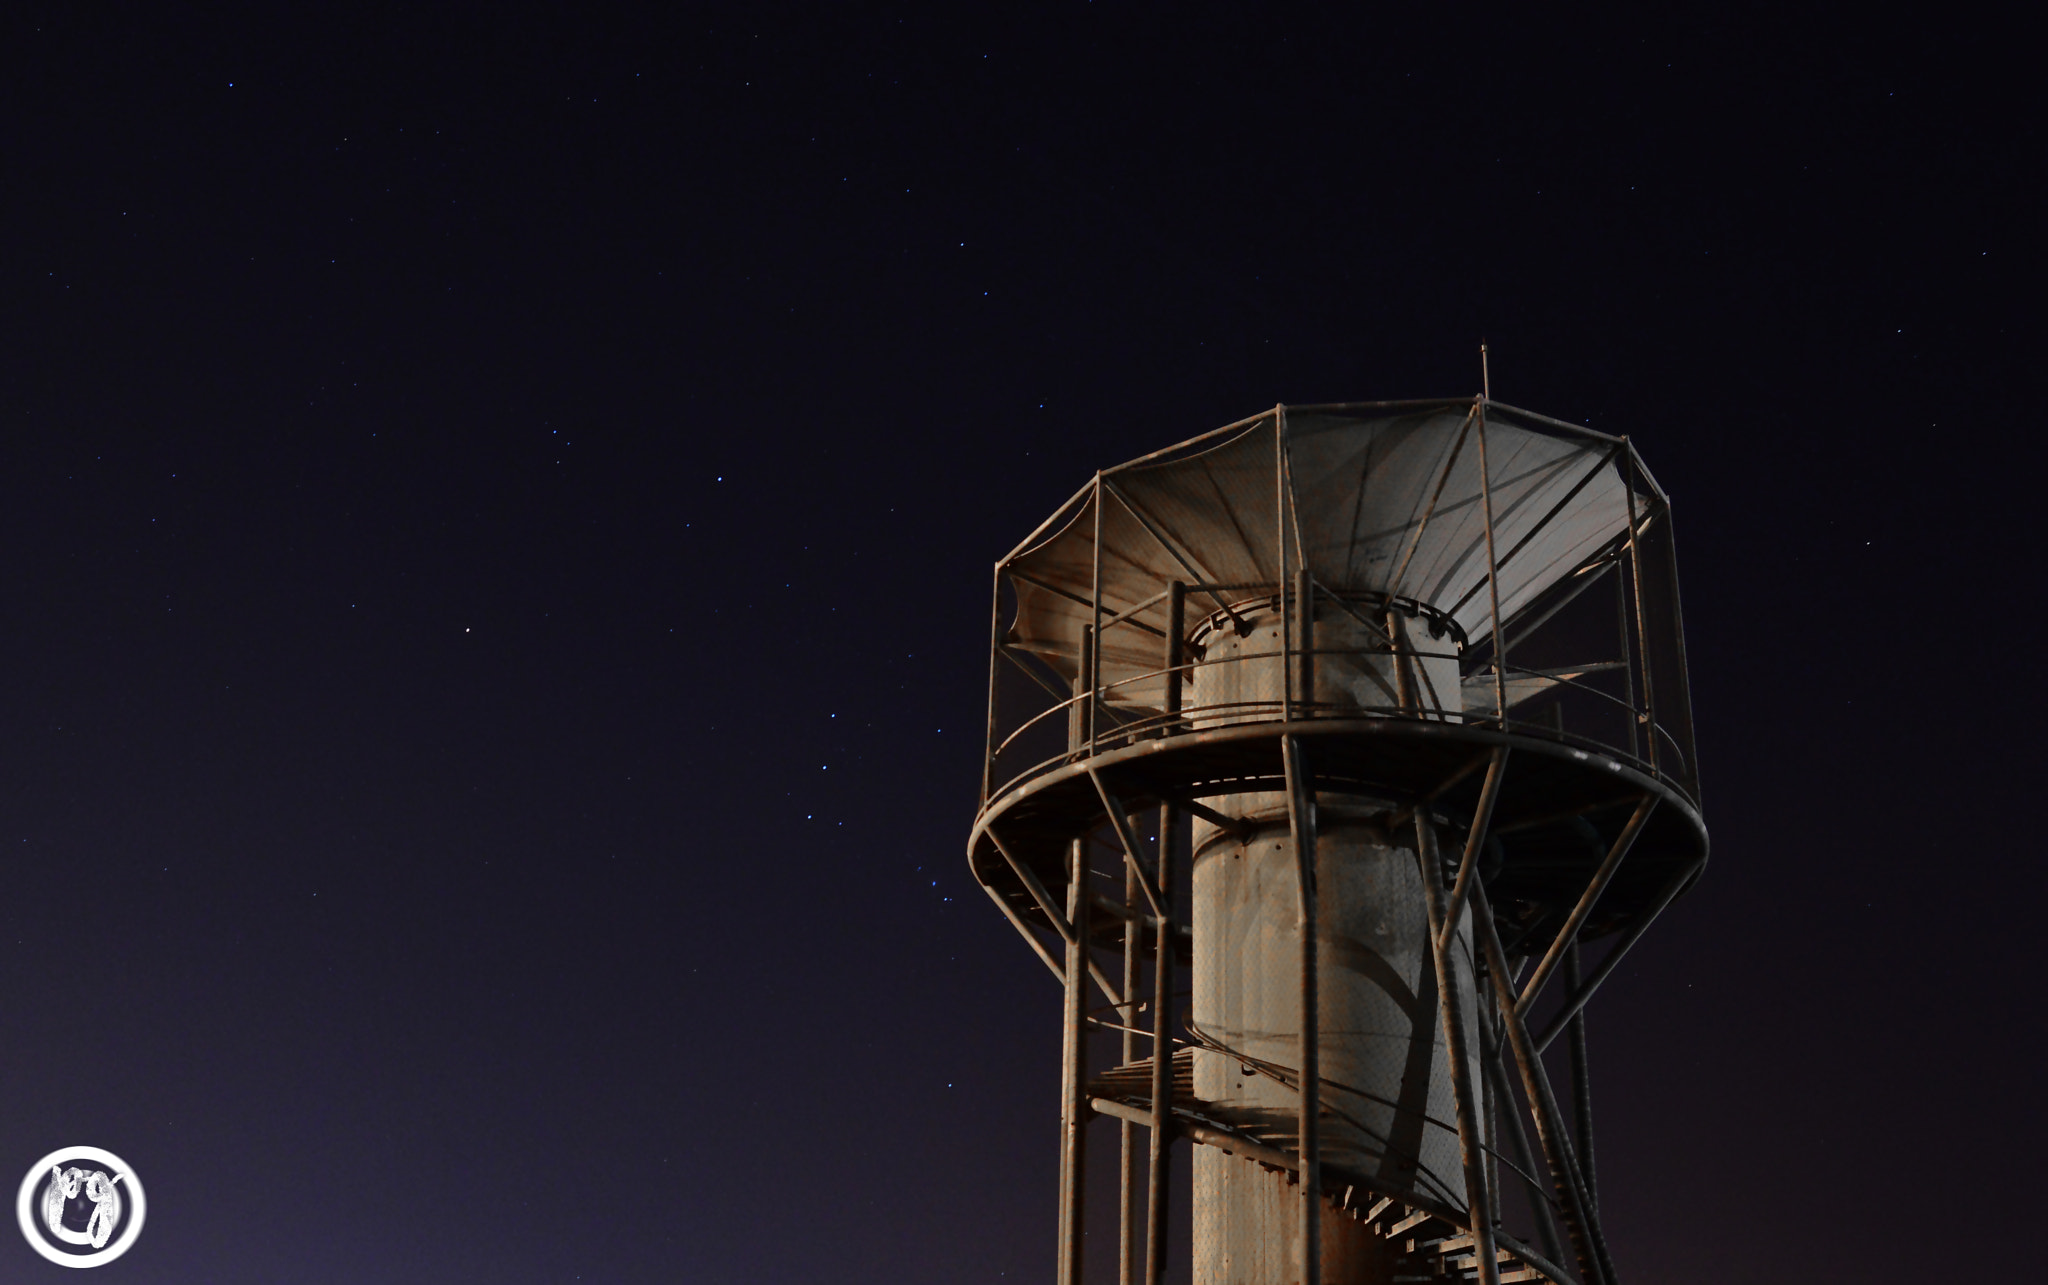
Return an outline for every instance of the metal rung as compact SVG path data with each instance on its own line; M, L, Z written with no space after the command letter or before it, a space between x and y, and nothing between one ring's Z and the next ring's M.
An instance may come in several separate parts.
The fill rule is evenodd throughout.
M1386 1235L1391 1238L1434 1218L1434 1214L1424 1210L1416 1210L1403 1219L1393 1225L1387 1230Z

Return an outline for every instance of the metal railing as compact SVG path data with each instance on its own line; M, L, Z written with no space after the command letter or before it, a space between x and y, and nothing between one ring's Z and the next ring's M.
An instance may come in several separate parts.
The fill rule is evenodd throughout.
M1000 719L992 699L986 770L987 802L1065 766L1133 744L1233 725L1367 719L1455 724L1509 732L1600 754L1677 787L1690 799L1694 779L1686 730L1658 720L1637 644L1623 658L1541 667L1495 664L1481 648L1468 645L1450 622L1437 622L1452 649L1405 642L1406 628L1382 628L1360 606L1425 620L1434 615L1420 604L1399 600L1363 603L1306 585L1309 612L1302 611L1300 593L1270 592L1261 598L1231 601L1209 615L1195 635L1216 638L1229 622L1293 620L1297 636L1315 607L1332 606L1380 635L1364 647L1296 646L1290 637L1274 648L1185 658L1195 642L1165 638L1164 650L1180 652L1177 662L1105 680L1101 649L1084 626L1084 673L1068 681L1047 660L997 636L990 660L1033 680L1046 702L1014 724ZM1176 689L1183 693L1210 686L1221 667L1256 663L1270 667L1259 677L1280 690L1274 695L1211 701L1144 699L1139 690ZM1364 701L1313 699L1316 670L1333 658L1353 662L1346 674L1396 699ZM1103 615L1104 630L1125 627L1169 597L1236 592L1274 586L1175 584L1139 602ZM1426 687L1425 661L1459 661L1457 691L1399 698L1389 674L1410 669ZM1004 761L1024 749L1032 734L1063 725L1070 729L1064 747L1017 766ZM1605 730L1567 727L1561 717L1566 709L1607 715ZM1487 701L1472 710L1463 706L1465 684L1476 677L1488 681ZM1499 710L1495 699L1532 681L1539 688ZM1619 692L1588 680L1612 674ZM1526 630L1516 642L1526 644L1534 630Z

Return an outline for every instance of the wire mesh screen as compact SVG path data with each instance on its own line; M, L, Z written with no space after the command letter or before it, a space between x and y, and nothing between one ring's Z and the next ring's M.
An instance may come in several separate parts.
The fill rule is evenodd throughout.
M1698 789L1670 506L1626 442L1487 402L1282 410L1099 476L997 568L985 799L1063 763L1125 744L1251 721L1401 719L1493 728L1598 750L1671 784L1696 803Z

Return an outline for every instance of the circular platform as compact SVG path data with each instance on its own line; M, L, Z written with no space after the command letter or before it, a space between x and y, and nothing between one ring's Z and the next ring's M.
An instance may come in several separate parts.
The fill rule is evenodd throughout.
M969 839L969 862L975 877L1029 921L1047 924L1036 902L995 845L990 832L1050 890L1064 890L1067 844L1108 822L1096 776L1126 809L1285 788L1281 741L1297 737L1317 791L1379 799L1398 809L1426 798L1440 826L1462 835L1476 805L1488 757L1501 745L1510 750L1489 832L1499 849L1484 884L1511 950L1518 932L1532 933L1568 912L1645 794L1659 801L1579 936L1588 942L1618 929L1684 872L1702 870L1709 840L1697 807L1674 785L1595 752L1544 738L1456 724L1407 719L1366 718L1258 722L1185 732L1076 758L1006 788L981 810Z

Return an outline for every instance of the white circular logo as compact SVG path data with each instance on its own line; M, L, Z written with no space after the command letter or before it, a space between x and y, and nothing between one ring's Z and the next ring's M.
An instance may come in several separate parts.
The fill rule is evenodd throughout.
M69 1268L97 1267L118 1258L132 1246L142 1230L147 1205L143 1189L131 1166L109 1151L80 1145L51 1152L30 1169L20 1188L17 1211L20 1227L31 1247L49 1261Z

